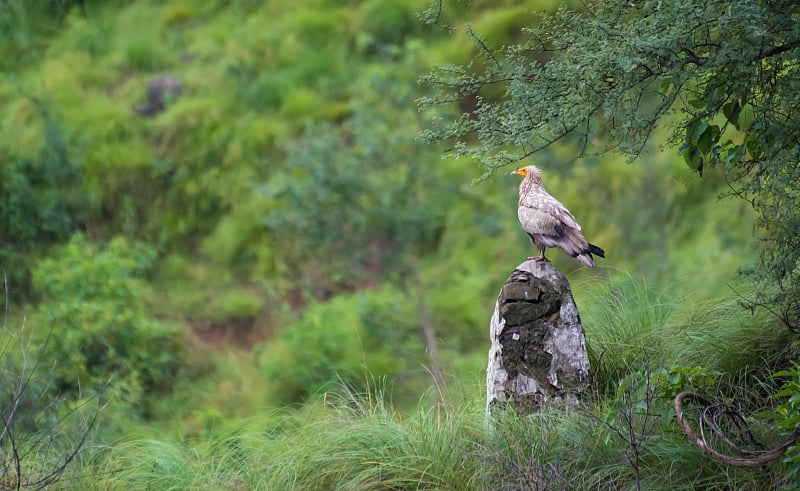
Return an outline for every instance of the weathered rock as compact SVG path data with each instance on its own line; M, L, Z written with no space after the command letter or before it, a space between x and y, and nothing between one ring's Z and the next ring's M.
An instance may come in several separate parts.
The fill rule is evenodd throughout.
M154 116L166 108L166 104L179 96L183 89L183 85L180 79L172 75L162 75L150 79L147 84L147 100L145 104L137 107L136 112L141 116L146 117L150 117Z
M589 386L590 370L582 323L566 277L548 261L526 260L515 269L500 292L490 324L491 346L487 371L487 419L491 414L492 407L511 403L518 412L528 413L542 410L548 404L570 409L577 405L580 394Z

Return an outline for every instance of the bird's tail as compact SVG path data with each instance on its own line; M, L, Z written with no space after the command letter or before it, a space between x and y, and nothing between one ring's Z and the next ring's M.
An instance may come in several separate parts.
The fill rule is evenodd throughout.
M590 243L589 246L588 252L597 256L605 258L605 254L604 250L599 247L595 245Z
M575 256L578 260L586 266L590 268L596 267L595 266L595 264L592 258L591 254L585 253L587 254L582 254Z
M584 253L574 256L585 265L588 267L596 267L592 257L593 254L599 257L605 257L605 253L603 249L593 244L589 244L587 249Z

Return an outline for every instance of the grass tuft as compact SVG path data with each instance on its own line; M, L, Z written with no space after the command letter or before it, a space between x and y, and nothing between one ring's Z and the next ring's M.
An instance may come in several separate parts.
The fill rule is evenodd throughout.
M619 274L606 281L579 287L585 297L578 300L586 333L587 345L596 387L606 393L614 389L618 381L628 374L644 367L674 366L699 367L737 378L742 371L765 377L790 341L791 334L773 318L762 312L751 315L740 306L736 299L723 297L695 300L669 290L658 291L648 285L645 280L628 274Z

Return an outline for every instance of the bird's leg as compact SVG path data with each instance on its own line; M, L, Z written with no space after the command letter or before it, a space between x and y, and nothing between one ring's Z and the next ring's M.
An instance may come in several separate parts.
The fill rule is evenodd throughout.
M546 257L545 256L545 246L537 244L535 244L540 253L540 256L528 257L527 260L546 261L548 261Z

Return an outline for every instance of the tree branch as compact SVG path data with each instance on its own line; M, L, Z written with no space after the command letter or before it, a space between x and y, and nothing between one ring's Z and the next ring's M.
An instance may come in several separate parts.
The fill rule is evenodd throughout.
M800 47L800 43L789 43L782 45L773 47L765 51L761 51L754 61L759 61L781 53L795 49Z
M676 418L690 440L694 443L706 454L723 463L739 467L759 467L780 459L788 448L797 443L800 438L800 428L795 429L788 439L777 447L767 451L756 457L743 458L722 454L709 445L703 432L705 414L699 421L701 437L697 436L685 417L683 406L683 400L687 398L695 401L707 407L711 405L710 401L695 393L688 391L684 391L677 395L674 400ZM725 441L731 441L720 432L717 426L714 424L709 426L715 434Z

